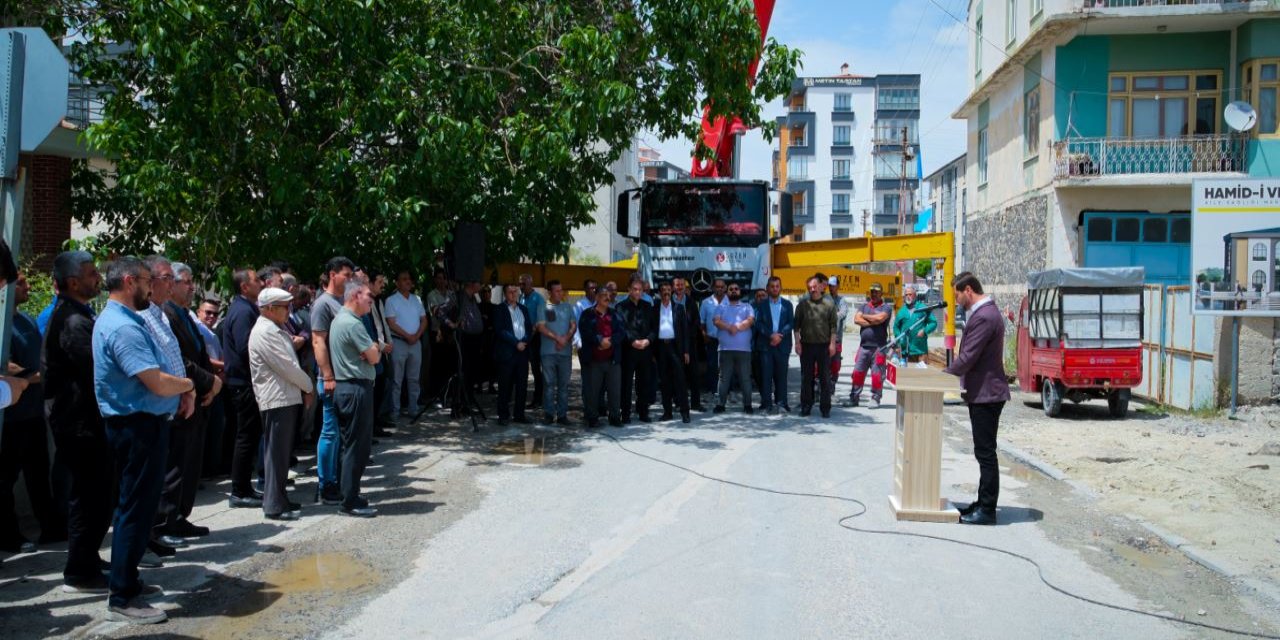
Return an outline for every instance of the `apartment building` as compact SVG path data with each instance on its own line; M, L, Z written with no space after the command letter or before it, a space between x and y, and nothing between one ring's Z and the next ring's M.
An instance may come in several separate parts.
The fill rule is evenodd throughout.
M792 192L797 239L814 240L858 237L870 232L879 235L894 235L915 225L914 199L920 183L916 159L919 149L920 76L915 74L866 76L850 74L846 64L836 76L796 78L786 102L787 113L777 119L779 127L778 144L773 153L773 186Z
M967 154L962 154L956 158L940 167L924 178L928 193L927 206L932 209L934 218L930 232L951 232L956 234L956 253L958 262L956 272L963 270L963 230L962 223L966 212L965 205L967 194L965 185Z
M1016 309L1029 271L1062 266L1145 266L1148 284L1190 285L1191 181L1206 177L1274 176L1280 173L1280 134L1277 130L1277 93L1280 89L1280 3L1255 0L971 0L968 12L968 67L973 89L953 115L968 122L966 211L962 219L964 267L979 274L1004 307ZM1255 364L1265 384L1251 392L1255 398L1280 395L1280 380L1271 375L1273 331L1269 320L1255 328L1268 356ZM1258 114L1258 126L1246 133L1231 132L1223 118L1223 108L1235 99L1250 102Z

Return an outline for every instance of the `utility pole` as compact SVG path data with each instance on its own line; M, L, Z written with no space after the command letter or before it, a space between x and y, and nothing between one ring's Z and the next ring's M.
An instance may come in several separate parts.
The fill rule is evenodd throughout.
M901 130L900 157L901 161L898 218L898 234L901 235L905 234L906 219L907 191L908 193L907 184L908 128L904 126Z
M863 207L862 216L862 231L864 236L870 232L870 228L868 224L870 213L869 209Z

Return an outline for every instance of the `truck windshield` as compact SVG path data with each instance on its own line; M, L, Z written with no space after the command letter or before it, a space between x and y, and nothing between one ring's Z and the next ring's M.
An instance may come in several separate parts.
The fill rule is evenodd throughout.
M769 203L765 186L760 184L720 184L660 183L647 186L641 201L641 240L653 247L716 246L753 247L766 242Z

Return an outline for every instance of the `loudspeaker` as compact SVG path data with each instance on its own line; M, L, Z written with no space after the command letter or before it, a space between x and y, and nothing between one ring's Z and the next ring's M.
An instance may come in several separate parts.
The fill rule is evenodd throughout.
M455 228L452 242L449 247L449 276L457 282L484 281L485 251L485 227L481 224L469 222L459 222Z

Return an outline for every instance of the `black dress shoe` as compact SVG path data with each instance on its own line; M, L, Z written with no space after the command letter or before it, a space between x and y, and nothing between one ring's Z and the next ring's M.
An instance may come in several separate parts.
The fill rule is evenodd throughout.
M681 412L682 422L686 424L690 423L691 419L690 412L686 411Z
M960 517L960 523L974 525L993 525L997 524L997 519L995 510L979 506L969 513Z
M162 557L171 557L176 555L176 549L173 547L162 543L153 539L148 542L147 547L158 556Z
M661 414L660 421L668 421L673 420L673 413L669 411L665 411Z
M652 421L647 413L645 414L640 414L639 417L640 422L645 423L649 423Z
M255 497L249 497L237 496L233 494L229 497L228 504L230 508L258 508L262 506L262 499L260 493Z
M724 413L726 408L722 405L716 405L713 409L713 413Z
M509 424L509 420L506 418L498 418L496 423L500 426L506 426Z
M159 535L154 539L159 543L176 549L188 547L189 543L183 538L171 535Z
M958 509L961 516L969 515L972 512L979 507L979 503L976 501Z
M831 412L828 408L828 410L822 410L821 413L821 417L824 418L830 418L831 416Z
M185 538L202 537L209 535L210 531L208 527L193 525L190 521L183 519L176 522L169 526L167 533Z
M811 407L801 407L799 414L800 417L809 417L811 414Z

